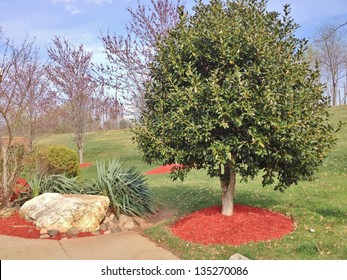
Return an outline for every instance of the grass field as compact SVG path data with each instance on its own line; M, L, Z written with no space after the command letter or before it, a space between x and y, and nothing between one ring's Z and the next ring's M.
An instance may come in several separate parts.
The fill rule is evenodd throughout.
M347 259L347 124L338 133L338 142L335 148L324 162L314 180L309 182L303 182L291 187L284 193L273 191L272 187L266 188L261 187L261 183L258 179L244 183L237 182L237 194L235 198L235 203L265 208L280 212L292 217L295 221L297 228L294 232L281 239L266 242L252 243L236 247L227 245L209 246L198 245L186 242L172 235L168 226L176 219L197 210L211 206L220 204L220 189L218 179L212 179L205 175L204 171L194 171L190 173L184 182L172 182L168 175L148 175L148 183L154 195L159 206L174 209L178 214L163 223L146 231L147 236L162 246L168 249L182 259L228 259L231 254L239 253L251 259ZM131 131L110 131L102 133L90 133L86 135L85 152L85 162L92 162L113 157L119 157L124 166L135 166L139 171L144 172L157 166L149 166L142 162L132 137ZM53 135L40 140L38 144L64 144L76 149L69 135ZM336 124L339 120L347 122L347 106L331 108L332 117L331 121ZM96 168L93 166L82 170L82 179L91 180L96 174Z

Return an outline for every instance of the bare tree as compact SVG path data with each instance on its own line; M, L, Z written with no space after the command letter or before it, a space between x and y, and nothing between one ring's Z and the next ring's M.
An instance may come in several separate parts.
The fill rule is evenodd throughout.
M59 105L58 103L52 104L44 104L48 107L44 111L44 113L39 115L38 119L36 121L37 125L35 129L36 131L35 133L39 135L44 134L54 134L71 133L71 127L68 123L70 116L69 111L66 105ZM56 97L57 93L53 91L49 93Z
M133 10L129 8L127 9L131 17L129 24L125 27L127 34L126 36L121 36L106 34L108 35L102 35L101 39L103 43L108 63L98 67L104 75L103 83L117 91L121 92L128 108L131 107L131 113L136 116L140 115L144 108L144 82L149 79L149 65L153 59L155 52L155 45L159 37L167 33L178 21L178 10L181 0L172 1L168 0L151 0L151 5L147 6L141 5L139 0L137 8Z
M105 95L106 96L101 96L93 98L93 119L94 127L99 130L104 129L102 130L117 129L119 126L120 117L122 119L124 112L124 107L115 96L111 96Z
M330 33L327 33L325 37L322 39L326 40L331 36L337 31L341 28L347 25L347 21L339 25L333 29L332 29Z
M19 46L16 46L8 40L0 41L0 52L2 56L0 68L1 68L0 87L0 123L3 127L3 131L1 136L2 168L1 167L2 178L0 186L1 207L8 206L13 190L23 166L22 157L23 153L16 151L14 139L19 127L21 118L24 112L31 100L29 97L34 85L33 78L37 73L39 66L38 50L34 47L34 43L26 40Z
M67 107L69 114L69 123L72 125L73 139L77 146L79 153L79 157L80 163L83 163L83 157L84 139L88 123L91 116L92 96L97 94L98 85L93 78L91 70L91 63L92 53L85 51L83 45L81 45L77 48L72 45L69 40L56 37L52 40L53 46L48 47L48 54L52 63L48 68L48 72L51 79L58 92L61 102Z
M320 65L322 75L323 74L328 86L328 92L330 93L332 105L334 106L338 104L338 100L339 88L343 88L340 83L344 80L346 73L347 49L347 34L345 30L340 27L345 25L327 24L323 24L319 29L315 40L314 41L314 47L317 59Z
M28 93L27 100L27 105L21 117L20 122L20 128L21 134L25 135L28 140L31 151L34 139L38 134L40 130L43 132L47 125L41 122L43 115L48 114L57 106L56 93L50 89L50 81L47 76L46 67L44 64L37 64L37 70L33 73L32 80L32 85Z

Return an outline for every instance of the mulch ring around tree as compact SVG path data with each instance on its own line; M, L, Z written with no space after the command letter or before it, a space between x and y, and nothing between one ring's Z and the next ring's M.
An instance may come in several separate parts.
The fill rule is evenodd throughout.
M207 245L216 244L227 244L236 246L251 242L268 241L274 239L278 239L294 231L293 221L289 218L281 214L264 209L250 206L240 205L234 205L234 214L230 217L221 215L221 207L216 206L195 212L181 219L171 226L171 230L174 235L186 241L194 243Z
M171 170L174 168L181 168L181 165L177 164L168 164L166 165L157 167L157 168L151 170L146 172L145 175L149 175L166 174L171 173Z

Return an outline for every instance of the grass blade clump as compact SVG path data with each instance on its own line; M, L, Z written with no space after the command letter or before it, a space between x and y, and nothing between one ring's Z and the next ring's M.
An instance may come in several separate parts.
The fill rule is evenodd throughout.
M77 178L78 177L71 178L65 176L65 175L59 174L61 175L50 175L43 177L42 184L41 182L42 193L49 192L53 193L68 194L79 194L81 193L81 189L78 183Z
M117 215L124 214L134 216L145 216L156 211L156 209L154 205L152 196L148 188L145 177L133 168L126 169L121 166L118 159L115 158L110 160L107 165L105 161L100 161L96 163L97 167L97 179L92 183L83 188L82 192L87 194L102 195L108 196L110 200L110 206Z
M44 193L50 193L71 194L80 194L82 190L78 182L77 177L71 178L66 177L64 174L54 175L50 175L42 176L37 173L28 183L28 189L21 192L19 196L16 200L15 203L20 205L27 201Z

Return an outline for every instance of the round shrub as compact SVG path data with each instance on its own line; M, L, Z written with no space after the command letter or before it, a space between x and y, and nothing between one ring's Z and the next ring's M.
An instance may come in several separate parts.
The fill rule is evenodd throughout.
M33 155L33 159L37 173L41 175L45 175L64 174L68 177L75 177L79 175L79 161L77 152L65 146L55 146L42 146L37 148Z

